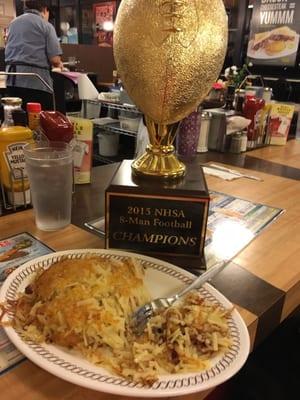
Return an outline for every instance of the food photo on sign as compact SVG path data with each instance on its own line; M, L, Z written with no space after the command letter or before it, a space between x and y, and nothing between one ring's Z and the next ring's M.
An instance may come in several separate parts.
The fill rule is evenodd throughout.
M94 13L95 27L94 38L95 36L96 44L100 47L112 47L113 43L113 29L114 23L113 23L116 11L116 4L115 0L110 2L105 2L94 4L93 9Z
M300 4L296 2L288 0L279 0L275 1L259 0L254 3L253 8L253 12L251 25L250 38L248 45L247 55L250 61L256 64L262 65L291 66L295 65L299 43Z

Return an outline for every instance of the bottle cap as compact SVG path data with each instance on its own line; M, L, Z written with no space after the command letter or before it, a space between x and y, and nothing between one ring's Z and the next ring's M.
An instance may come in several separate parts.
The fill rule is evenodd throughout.
M203 111L201 114L201 118L204 119L210 119L212 118L212 114L211 113L207 111Z
M67 143L71 141L74 135L74 130L73 125L69 119L63 114L58 111L41 111L40 116L40 124L44 134L47 136L48 140L55 141L63 141Z
M3 97L2 96L1 101L3 105L7 105L18 106L22 104L22 99L17 97Z
M245 95L246 93L246 97L249 96L255 97L256 93L256 91L255 90L247 89Z
M41 112L41 104L39 103L27 103L26 108L28 113L29 112L34 112L38 113Z

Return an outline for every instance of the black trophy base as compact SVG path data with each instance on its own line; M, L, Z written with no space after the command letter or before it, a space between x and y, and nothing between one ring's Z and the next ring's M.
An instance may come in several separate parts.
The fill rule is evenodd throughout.
M134 176L131 168L132 160L124 160L119 167L106 191L106 248L120 249L145 254L162 259L185 268L193 272L205 269L204 254L204 249L209 203L210 198L202 168L196 165L186 166L186 173L183 178L170 180L152 179Z

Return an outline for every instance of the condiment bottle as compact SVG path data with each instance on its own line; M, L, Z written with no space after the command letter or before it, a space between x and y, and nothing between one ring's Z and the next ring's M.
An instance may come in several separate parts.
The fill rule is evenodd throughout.
M2 124L1 127L6 127L13 126L14 124L12 113L15 110L21 110L22 100L21 98L15 97L4 97L0 100L3 105L4 113L4 119Z
M266 87L264 87L263 92L263 97L262 97L265 101L267 103L271 101L272 97L272 88Z
M40 124L40 120L41 104L39 103L27 103L26 108L28 116L28 125L30 129L34 131L37 130Z
M248 148L255 148L259 134L259 127L260 113L262 109L263 109L265 105L265 101L256 97L252 95L246 95L246 99L243 105L243 114L246 118L252 120L248 127L247 131L248 145L247 143Z
M41 111L40 116L40 125L44 133L50 141L61 141L69 143L73 139L74 131L73 126L70 120L63 114L57 111Z
M246 91L243 89L237 89L235 90L234 101L234 107L235 111L242 113L243 109L243 104L245 99L245 95Z
M228 110L229 110L233 109L234 95L235 91L235 87L233 85L229 85L227 88L226 101L224 108Z
M28 127L18 126L12 126L8 127L0 128L0 178L8 197L10 203L15 206L24 205L30 202L29 183L25 168L25 161L23 149L26 144L33 142L32 136L32 132Z

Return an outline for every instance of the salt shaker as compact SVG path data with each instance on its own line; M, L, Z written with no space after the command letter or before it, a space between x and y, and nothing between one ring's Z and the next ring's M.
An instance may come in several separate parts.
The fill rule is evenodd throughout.
M248 143L247 132L245 131L244 130L241 134L241 143L240 150L241 152L245 152L247 149L247 141Z
M241 151L242 137L241 132L238 132L234 134L233 133L230 146L230 150L228 150L232 153L238 154L242 152Z
M208 150L208 137L212 115L212 114L206 111L204 111L201 116L201 120L200 131L197 148L197 152L207 152Z
M266 87L264 87L263 91L263 95L262 97L265 101L266 103L271 101L272 95L272 88Z

